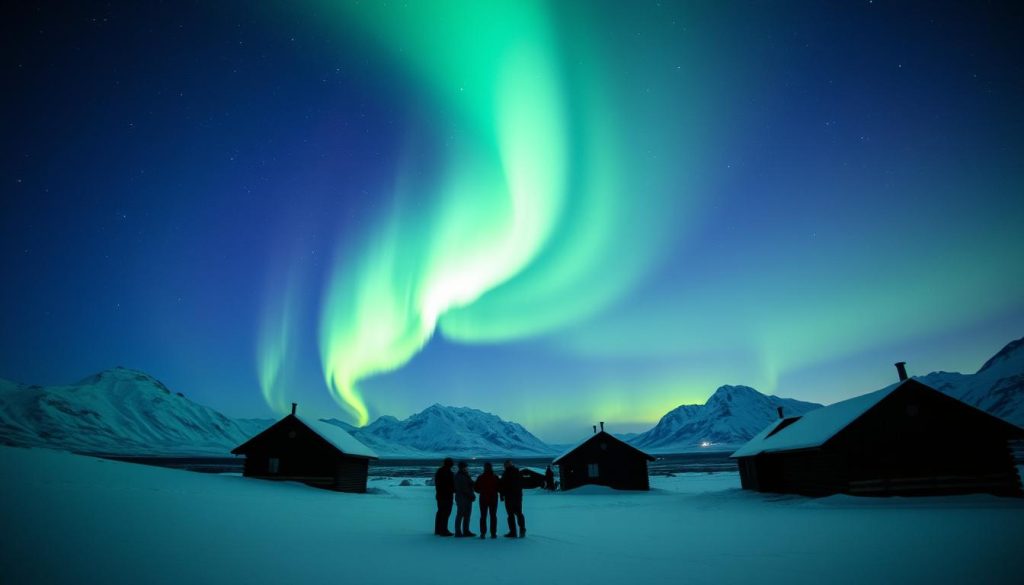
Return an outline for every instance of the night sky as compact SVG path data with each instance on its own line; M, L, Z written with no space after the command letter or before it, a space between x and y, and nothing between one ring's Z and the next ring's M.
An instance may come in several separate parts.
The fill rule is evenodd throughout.
M896 379L892 361L907 360L912 373L973 370L1007 342L1024 333L1024 19L1017 3L765 2L397 2L217 3L20 3L3 17L0 239L0 377L28 383L63 384L117 364L144 370L195 400L234 416L273 416L295 400L307 412L362 423L382 414L406 416L436 402L480 408L524 424L546 441L572 441L602 419L615 431L643 430L678 404L703 402L720 384L747 384L767 393L827 403L879 388Z

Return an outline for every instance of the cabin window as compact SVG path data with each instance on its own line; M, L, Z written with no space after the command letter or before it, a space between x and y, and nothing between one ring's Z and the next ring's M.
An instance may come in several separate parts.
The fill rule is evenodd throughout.
M270 458L268 462L268 470L270 474L275 474L279 473L280 462L279 458Z
M288 437L289 439L293 439L297 436L296 431L293 430L288 433Z
M906 412L908 416L914 417L919 414L919 405L915 403L911 403L906 406Z
M587 465L588 473L588 477L595 478L599 477L599 465L595 463L592 463Z

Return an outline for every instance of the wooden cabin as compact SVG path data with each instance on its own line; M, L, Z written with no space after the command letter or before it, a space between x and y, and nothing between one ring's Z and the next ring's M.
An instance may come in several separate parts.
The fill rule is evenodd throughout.
M540 470L527 467L519 467L522 487L525 489L530 489L541 488L544 486L545 478L544 472Z
M769 426L731 456L737 460L743 488L757 491L821 495L840 493L860 495L914 495L988 493L1005 496L1022 496L1021 484L1008 442L1024 437L1023 429L914 380L907 380L900 363L900 382L890 387L815 410L798 417L782 418Z
M263 479L297 481L317 487L345 492L362 493L366 491L369 460L378 458L374 452L340 427L317 420L306 420L296 415L296 405L292 404L292 413L233 450L232 454L245 456L243 476Z
M615 489L628 490L649 490L649 484L647 463L655 458L604 431L604 425L602 421L600 432L595 428L594 434L554 460L552 464L558 466L561 490L568 490L588 484L607 486Z

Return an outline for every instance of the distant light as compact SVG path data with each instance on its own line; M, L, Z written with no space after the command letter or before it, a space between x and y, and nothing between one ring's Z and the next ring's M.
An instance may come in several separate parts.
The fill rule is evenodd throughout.
M700 445L700 447L705 448L709 447L713 445L714 444L709 441L702 441Z

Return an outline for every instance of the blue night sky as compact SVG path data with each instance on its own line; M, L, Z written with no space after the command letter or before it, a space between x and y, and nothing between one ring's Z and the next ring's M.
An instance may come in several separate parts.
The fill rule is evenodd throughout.
M701 403L721 384L747 384L767 393L827 403L881 387L895 379L892 361L908 360L910 372L973 371L1024 328L1024 15L1013 3L524 2L359 3L59 3L15 8L4 20L0 241L0 377L28 383L64 384L117 364L147 371L194 400L234 416L272 416L296 400L304 410L361 423L386 413L404 417L435 402L476 407L522 423L547 441L570 441L604 419L617 431L643 430L679 403Z

